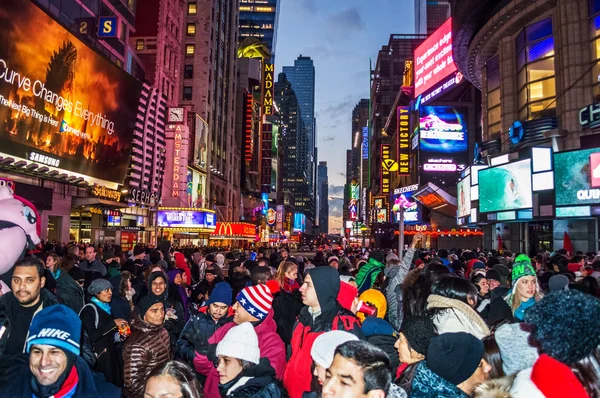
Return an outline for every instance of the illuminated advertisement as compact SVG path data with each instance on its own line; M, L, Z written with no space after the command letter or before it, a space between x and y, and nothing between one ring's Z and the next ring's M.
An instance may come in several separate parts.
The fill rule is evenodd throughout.
M295 213L294 216L293 232L299 232L304 233L306 230L306 218L304 214L300 213Z
M276 221L276 210L272 208L269 208L267 212L267 224L271 227L273 227L275 225Z
M381 223L386 222L388 221L387 206L387 202L386 204L385 198L374 198L373 201L372 208L375 213L375 222Z
M263 63L263 80L262 78L263 86L263 115L269 115L273 114L274 88L274 64Z
M426 39L414 52L415 68L415 96L422 94L434 87L445 78L455 72L457 68L453 60L452 45L452 23L450 18L437 30Z
M187 176L187 193L188 207L197 208L201 208L205 206L206 188L206 175L201 174L194 170L188 167Z
M600 148L554 153L554 170L556 206L587 204L600 204Z
M521 161L512 163L504 164L500 166L480 170L478 175L479 185L479 207L481 213L509 210L515 210L532 207L532 192L531 159Z
M123 183L130 161L131 144L141 89L141 83L94 51L58 24L31 2L26 0L14 0L1 2L0 59L0 152L111 182Z
M206 171L207 159L208 137L208 124L198 115L196 115L194 134L194 146L193 163L198 167Z
M400 106L397 109L397 126L398 130L397 132L398 142L397 146L398 150L398 175L410 175L410 107Z
M262 210L262 214L266 216L267 215L268 207L268 202L269 198L267 193L263 193L261 194Z
M391 150L389 144L382 144L381 147L381 192L384 194L389 194L390 192L391 172L396 172L398 169L398 163L391 158Z
M419 185L410 185L412 186L403 187L395 189L392 198L392 215L392 222L399 222L400 206L404 207L403 217L405 222L416 222L420 221L418 206L417 202L412 197L414 192L418 189Z
M165 175L171 176L171 197L180 198L186 204L188 179L187 177L189 149L189 127L185 125L167 125L166 130L167 146L167 153L171 154L170 162L166 162Z
M272 139L273 141L273 124L269 123L264 123L262 126L262 153L261 176L261 188L262 192L272 192L272 180L273 164L272 160L273 158L272 153L273 147Z
M217 222L215 231L211 233L211 239L216 239L220 238L224 239L241 238L252 239L256 238L256 226L252 224L240 222Z
M365 160L369 158L369 131L368 127L363 127L362 134L362 159Z
M157 213L157 226L163 228L174 228L197 229L216 229L216 213L205 210L195 210L179 209L177 210L159 210Z
M277 205L276 208L276 222L275 229L278 231L283 231L284 208L284 206L282 205Z
M457 188L457 200L458 212L457 214L459 218L469 216L471 212L471 181L470 174L458 183Z

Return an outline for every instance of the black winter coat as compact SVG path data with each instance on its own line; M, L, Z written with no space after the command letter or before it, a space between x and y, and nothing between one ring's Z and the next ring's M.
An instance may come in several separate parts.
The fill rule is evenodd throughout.
M183 329L176 345L175 357L183 360L193 367L193 360L196 355L196 351L206 350L208 346L208 339L214 334L217 329L233 320L232 316L220 318L216 323L207 312L207 307L202 307L198 312L191 317Z
M281 290L274 295L272 306L274 313L274 319L277 325L277 334L279 335L286 346L289 346L291 342L295 322L297 317L304 306L302 302L301 294L298 289L291 293Z
M56 280L57 289L56 290L56 295L61 298L64 304L73 310L77 315L80 311L85 303L84 300L85 295L83 290L75 280L65 271L61 271L60 276Z
M287 392L275 378L275 371L271 366L268 358L261 358L259 364L243 370L241 374L233 380L224 385L219 385L219 389L222 397L233 398L288 398ZM239 383L244 384L233 389L233 386ZM239 380L246 377L250 378L244 382Z

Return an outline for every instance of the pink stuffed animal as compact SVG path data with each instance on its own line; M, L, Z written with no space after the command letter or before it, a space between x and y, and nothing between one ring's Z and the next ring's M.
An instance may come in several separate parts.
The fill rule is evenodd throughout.
M28 250L32 250L40 241L41 220L38 212L34 205L25 199L13 194L12 190L6 186L0 186L0 274L3 280L0 280L0 287L3 293L10 291L9 285L14 264L25 255Z

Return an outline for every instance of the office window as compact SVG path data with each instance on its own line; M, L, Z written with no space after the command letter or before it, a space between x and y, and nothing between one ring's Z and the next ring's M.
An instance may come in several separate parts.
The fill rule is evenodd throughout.
M195 2L191 2L189 3L188 4L188 15L196 15L197 13L197 5Z
M501 129L500 85L500 80L499 57L496 56L489 59L486 63L487 97L488 132L488 139L494 139L499 136Z
M136 42L136 50L139 51L144 50L145 46L144 43L144 39L137 39Z
M186 33L188 36L192 36L195 35L196 31L196 25L193 23L188 23L187 26Z
M183 100L192 100L192 87L190 86L184 86L183 91Z
M193 56L195 52L195 45L193 44L186 44L186 56Z
M189 79L193 78L193 65L185 65L184 68L184 77L185 79Z
M519 120L529 120L538 116L547 117L556 115L556 100L554 53L554 39L552 35L552 18L547 18L524 28L516 39L517 55L517 79L519 91L518 95L519 115Z

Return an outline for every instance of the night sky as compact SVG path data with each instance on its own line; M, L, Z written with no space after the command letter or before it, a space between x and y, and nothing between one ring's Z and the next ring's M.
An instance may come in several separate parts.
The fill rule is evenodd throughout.
M276 68L279 73L284 65L291 65L300 54L311 57L314 61L316 73L316 106L318 160L328 162L329 196L343 197L343 186L345 182L345 155L351 144L351 112L361 98L369 98L369 56L375 64L378 50L388 43L390 34L414 33L414 0L281 0L281 5L276 52ZM338 233L341 226L342 200L330 200L330 213L329 228L331 233Z

